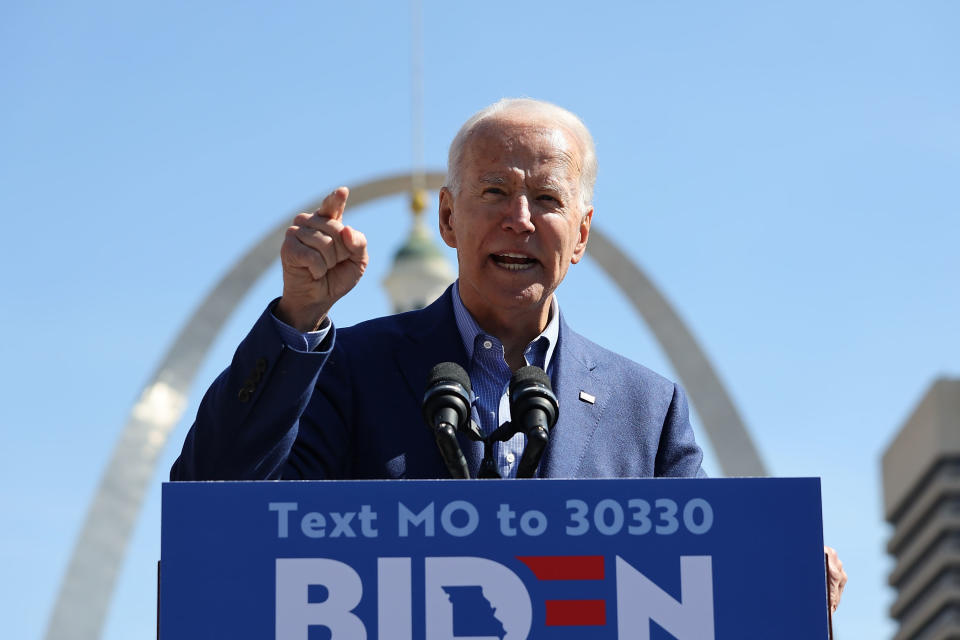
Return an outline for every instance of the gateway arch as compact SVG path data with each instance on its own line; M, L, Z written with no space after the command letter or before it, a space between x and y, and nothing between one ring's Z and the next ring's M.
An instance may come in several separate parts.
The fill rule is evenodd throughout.
M162 449L185 409L188 393L202 362L227 319L256 282L275 261L291 215L265 235L239 259L190 316L133 407L103 475L74 548L46 632L45 640L97 640L100 636L131 533ZM766 470L738 413L714 369L681 318L641 269L594 225L586 252L600 265L643 318L671 362L700 418L725 476L766 476ZM410 174L403 173L351 187L351 209L379 198L410 191ZM441 188L446 174L432 171L424 176L427 190ZM299 211L312 211L320 206L319 199Z

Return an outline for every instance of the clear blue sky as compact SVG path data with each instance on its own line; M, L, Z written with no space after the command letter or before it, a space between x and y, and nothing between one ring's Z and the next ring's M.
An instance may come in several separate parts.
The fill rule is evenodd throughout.
M826 540L839 549L852 579L836 622L837 638L889 638L887 571L878 457L935 376L960 376L960 251L960 5L952 2L601 2L457 3L425 1L425 154L428 167L442 168L451 136L470 113L503 96L527 95L557 102L580 114L596 136L600 165L594 224L615 237L669 296L713 359L774 474L823 477ZM5 2L0 10L0 275L3 291L0 464L0 603L6 638L40 639L72 546L102 470L133 402L188 315L227 267L267 230L334 186L411 168L410 21L407 3L174 2ZM655 340L591 260L572 269L559 300L573 327L669 376L675 376ZM189 415L172 435L135 534L105 635L111 640L154 637L155 561L159 558L159 487L189 425ZM395 199L348 213L371 241L372 270L334 318L344 325L388 311L379 283L409 225L403 200ZM279 266L257 287L221 336L191 396L188 414L268 300L279 293Z

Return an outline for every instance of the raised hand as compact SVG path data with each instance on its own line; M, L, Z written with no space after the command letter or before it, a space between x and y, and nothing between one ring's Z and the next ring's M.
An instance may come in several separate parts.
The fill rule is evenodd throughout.
M362 233L342 223L342 218L349 191L346 187L339 187L326 197L320 207L312 214L300 213L287 230L281 250L281 259L283 275L283 296L273 311L278 319L302 331L311 331L318 328L334 303L351 290L361 278L368 264L367 241Z

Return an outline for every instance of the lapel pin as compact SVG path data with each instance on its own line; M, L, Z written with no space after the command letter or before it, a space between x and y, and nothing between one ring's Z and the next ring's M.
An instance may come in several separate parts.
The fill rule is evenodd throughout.
M595 396L583 390L579 391L579 399L590 404L594 404L596 400Z

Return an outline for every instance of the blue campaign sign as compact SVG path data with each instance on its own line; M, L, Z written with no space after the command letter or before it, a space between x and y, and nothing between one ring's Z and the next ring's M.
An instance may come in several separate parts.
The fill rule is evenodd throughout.
M159 625L161 640L225 638L295 640L413 640L627 639L632 640L806 640L828 637L819 479L730 479L243 482L167 483L163 488Z

